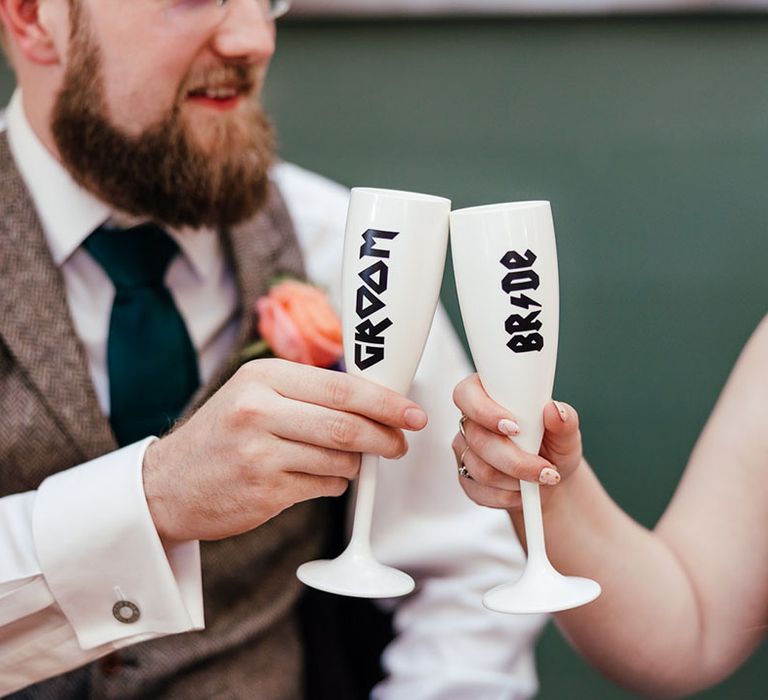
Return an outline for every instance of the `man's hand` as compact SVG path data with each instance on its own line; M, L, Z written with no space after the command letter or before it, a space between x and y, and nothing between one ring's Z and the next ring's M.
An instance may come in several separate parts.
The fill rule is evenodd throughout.
M144 487L150 511L160 536L166 541L221 539L253 529L298 502L325 496L339 496L359 473L360 453L371 453L394 459L403 456L408 448L402 430L421 430L427 423L426 414L415 403L390 390L351 375L278 360L259 360L244 364L228 382L186 422L148 448L144 462Z
M512 415L492 400L485 391L476 373L462 381L454 390L454 401L465 417L463 422L464 434L456 433L452 446L458 463L462 460L471 478L460 478L460 483L469 497L480 505L515 510L521 508L520 479L548 486L554 486L572 474L582 459L582 448L578 414L572 407L561 402L551 402L544 410L545 431L539 456L524 452L514 444L513 440L519 429ZM542 498L546 498L546 488L542 493Z

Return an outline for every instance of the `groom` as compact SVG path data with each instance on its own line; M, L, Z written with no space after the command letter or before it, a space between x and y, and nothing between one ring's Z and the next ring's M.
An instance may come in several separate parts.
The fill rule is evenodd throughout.
M449 442L456 420L446 390L469 371L444 316L438 317L412 400L353 377L276 360L256 361L235 370L238 350L253 337L252 307L274 276L287 273L331 287L336 284L346 195L343 189L291 165L273 166L273 135L258 98L274 48L276 3L257 0L0 0L3 40L19 81L0 140L0 516L0 694L20 689L24 698L355 698L367 694L349 656L366 642L343 627L350 614L301 604L296 565L322 554L333 524L327 496L339 496L358 472L360 451L399 459L408 450L403 431L415 432L408 456L383 468L376 543L379 555L418 574L420 591L398 606L377 698L529 697L535 690L529 647L541 621L498 618L479 609L479 592L510 575L504 559L519 563L519 552L505 552L508 535L503 517L472 508L456 487Z

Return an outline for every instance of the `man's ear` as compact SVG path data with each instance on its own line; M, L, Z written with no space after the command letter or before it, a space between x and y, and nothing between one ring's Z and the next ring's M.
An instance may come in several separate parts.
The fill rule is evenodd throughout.
M15 50L29 61L37 64L48 65L60 62L60 55L48 23L43 21L42 0L0 0L0 15L5 25L6 36L8 43L15 46Z

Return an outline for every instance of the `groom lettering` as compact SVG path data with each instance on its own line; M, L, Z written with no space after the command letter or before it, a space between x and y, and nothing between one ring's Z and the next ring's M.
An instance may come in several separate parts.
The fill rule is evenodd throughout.
M355 364L361 370L366 370L382 361L385 356L385 339L383 333L394 323L387 316L370 319L369 317L385 309L386 305L381 297L388 287L389 268L385 260L390 257L390 251L377 246L377 239L390 240L394 239L400 233L368 229L362 236L364 242L360 249L360 261L367 257L378 259L358 274L363 283L358 289L356 296L356 313L361 322L355 327Z

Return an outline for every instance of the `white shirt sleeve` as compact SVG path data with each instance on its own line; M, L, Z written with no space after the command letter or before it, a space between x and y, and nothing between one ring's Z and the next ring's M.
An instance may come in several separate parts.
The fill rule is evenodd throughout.
M515 580L522 571L524 555L505 512L478 507L468 499L459 485L451 441L458 428L459 413L452 403L452 388L472 371L445 311L439 307L410 396L428 411L430 422L425 430L409 437L410 449L406 457L398 461L383 461L379 470L372 537L375 553L382 562L403 569L416 578L418 590L408 598L394 602L396 637L385 651L384 664L388 677L373 691L373 700L467 700L521 700L532 696L538 691L532 647L546 619L542 616L510 616L488 611L481 605L482 594L496 585ZM309 279L326 288L338 305L344 229L349 190L292 164L282 163L272 173L285 199L305 254L305 263Z
M47 478L37 491L0 498L0 695L65 672L119 648L162 635L198 629L204 626L199 549L197 541L164 547L157 534L146 503L141 476L143 457L151 438ZM120 622L113 613L113 607L122 600L131 603L140 614L133 622Z

